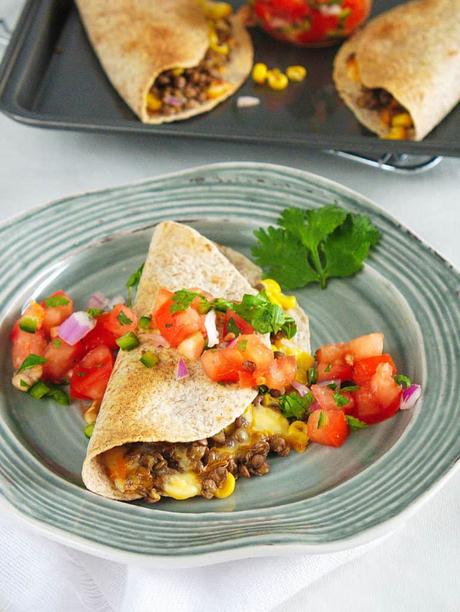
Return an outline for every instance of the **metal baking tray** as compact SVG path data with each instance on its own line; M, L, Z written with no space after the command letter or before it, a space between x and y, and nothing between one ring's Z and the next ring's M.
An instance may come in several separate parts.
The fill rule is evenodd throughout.
M256 28L251 30L254 43L256 60L282 68L292 64L303 64L309 69L308 79L299 84L292 84L284 92L277 92L255 85L250 78L237 94L210 112L181 122L157 126L143 125L109 83L87 39L74 4L71 0L27 0L0 67L0 110L16 120L33 126L79 130L143 133L157 135L287 144L325 150L357 151L375 156L384 153L407 153L415 155L445 155L460 156L460 106L455 109L423 142L393 141L381 140L361 126L337 95L332 79L332 62L337 48L303 49L277 42ZM237 95L251 95L259 97L262 104L252 109L237 109L236 102ZM378 0L375 4L374 14L398 4L395 0Z

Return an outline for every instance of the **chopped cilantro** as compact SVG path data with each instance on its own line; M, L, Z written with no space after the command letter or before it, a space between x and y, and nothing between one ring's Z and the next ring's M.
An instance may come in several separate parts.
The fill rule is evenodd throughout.
M292 391L291 393L284 395L279 398L280 408L284 416L288 418L293 418L300 419L304 416L310 405L314 402L314 398L311 392L302 397L298 394Z
M350 400L339 392L333 393L333 397L335 402L338 407L342 407L348 404Z
M397 384L406 388L410 387L412 383L412 382L411 378L405 375L399 374L400 375L395 375L393 378Z
M121 309L117 317L117 319L120 323L123 326L128 325L132 323L132 321Z
M257 262L268 276L277 280L283 286L289 289L300 288L317 281L323 289L327 286L327 280L332 277L343 277L353 275L362 268L364 260L368 257L370 248L378 242L380 234L367 217L363 215L349 213L336 205L328 205L318 209L307 210L296 208L286 208L278 220L280 227L261 228L255 231L257 242L252 251Z
M341 388L342 393L344 391L349 392L356 391L360 388L359 385L347 385Z
M87 311L88 315L92 317L92 318L96 318L102 315L104 311L102 310L104 309L94 308L88 308Z
M208 301L197 292L191 291L186 289L182 289L175 292L172 298L172 304L170 309L171 313L175 313L187 310L191 305L193 301L196 297L200 297L204 300Z
M352 430L363 429L368 427L367 423L361 420L350 415L346 415L347 422L349 426Z
M331 371L332 367L332 363L328 363L327 367L324 369L324 373L329 373Z
M236 324L233 318L231 317L228 321L226 326L227 332L231 332L232 333L236 336L240 335L240 330Z
M137 287L139 283L143 272L144 264L142 264L135 272L131 274L126 284L128 291L128 296L127 305L131 307L132 301L132 289Z
M295 322L291 317L287 316L279 306L270 302L265 292L261 292L255 295L247 294L243 296L241 303L234 303L233 310L246 321L252 325L255 330L260 333L276 333L281 331L285 334L287 338L292 338L295 334L297 330Z
M28 388L29 386L29 382L28 384L25 380L21 379L20 380L20 386L24 388Z
M317 369L313 367L310 367L307 372L308 384L311 385L316 383L317 381Z
M58 338L54 338L52 341L53 346L57 347L55 348L60 348L62 344L62 341Z
M331 383L327 385L327 387L333 390L336 390L337 388L337 384L335 383Z
M51 296L45 299L45 307L49 308L54 307L64 306L68 304L69 304L69 299L65 297L62 295L54 295L56 296Z
M327 416L321 409L319 412L319 417L317 423L317 429L319 429L325 425L327 424Z
M219 312L224 312L224 313L229 309L233 309L233 304L230 302L222 298L215 298L211 303L211 308L216 311Z
M47 360L43 357L32 353L26 357L21 365L18 370L18 372L21 372L25 370L45 363L46 361Z

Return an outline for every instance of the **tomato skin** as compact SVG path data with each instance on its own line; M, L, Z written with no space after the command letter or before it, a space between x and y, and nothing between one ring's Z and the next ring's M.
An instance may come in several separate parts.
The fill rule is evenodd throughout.
M93 349L83 357L83 359L74 366L70 380L70 393L72 397L77 399L98 400L102 399L112 371L113 365L113 357L111 351L106 346L102 345Z
M16 322L11 333L12 349L12 364L14 369L18 369L22 364L25 358L32 353L39 356L43 356L46 348L47 343L43 331L39 330L32 334L24 331L19 328L19 323Z
M242 355L244 360L252 362L256 367L256 371L262 371L270 367L274 360L273 351L263 343L259 337L254 334L246 334L238 336L238 337L235 347Z
M239 330L240 334L253 334L254 330L253 326L246 321L236 313L232 310L228 309L225 314L223 332L224 339L227 334L232 331L228 329L228 325L231 319Z
M378 365L373 376L356 391L352 393L355 404L351 413L352 415L369 424L374 424L390 418L399 410L402 392L401 386L396 383L393 378L393 370L391 364L385 362Z
M104 325L104 318L107 313L105 313L96 319L96 325L82 340L85 353L90 351L99 346L104 345L110 349L115 350L119 348L116 342L116 338Z
M283 356L274 360L268 370L262 373L265 379L265 384L271 389L282 390L289 386L293 381L295 379L297 368L296 360L294 356Z
M58 383L64 380L69 371L74 365L83 355L83 347L81 341L72 346L61 339L49 342L45 350L44 355L46 361L43 367L43 379Z
M352 380L353 376L353 367L343 362L339 361L327 362L319 362L317 368L317 376L318 382L323 382L327 380Z
M340 447L347 439L349 431L348 425L345 414L342 410L332 409L334 410L317 410L310 414L307 424L308 437L312 442L316 442L320 444L336 447ZM319 428L320 418L323 422Z
M326 345L322 346L317 352L317 358L318 364L317 369L319 382L335 379L346 380L354 380L353 375L353 365L357 361L381 355L383 351L383 344L384 334L377 332L355 338L347 343L341 343Z
M46 299L41 304L44 309L45 314L43 324L43 329L49 334L52 327L58 326L73 313L73 300L69 295L62 290L60 290L51 294L49 297L61 296L69 301L68 303L62 306L46 307Z
M136 314L129 308L123 304L116 304L110 312L105 313L98 317L98 321L105 330L113 335L115 339L120 337L127 333L135 331L137 327L138 321ZM125 316L131 323L122 323L119 318Z
M162 303L159 309L154 312L154 317L152 320L152 326L158 328L161 334L169 343L172 347L176 347L189 336L198 331L202 331L204 327L203 318L195 309L190 307L183 311L175 313L171 313L172 298Z
M207 376L212 380L216 382L234 383L239 381L239 373L242 369L244 358L241 353L235 348L227 348L206 350L201 356L201 364Z
M370 380L375 373L377 368L380 363L387 363L391 365L393 375L397 374L397 369L392 358L389 354L383 354L379 356L369 357L356 362L353 367L353 374L352 379L356 384L361 385Z
M360 360L375 356L383 355L384 334L380 332L376 332L370 334L358 337L348 342L345 351L345 361L348 363L353 363Z

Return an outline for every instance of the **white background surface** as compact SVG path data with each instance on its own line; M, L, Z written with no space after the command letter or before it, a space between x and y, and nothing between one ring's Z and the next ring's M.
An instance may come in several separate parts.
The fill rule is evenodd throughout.
M22 527L12 526L8 516L0 516L0 610L19 611L135 610L220 610L339 611L460 611L459 559L460 555L460 470L396 533L377 545L355 553L308 558L258 560L227 564L204 570L149 572L87 557L32 535ZM428 173L409 177L389 174L329 156L291 148L151 138L125 135L100 135L41 130L25 127L0 115L0 221L53 199L83 191L102 188L210 162L243 160L273 162L310 170L344 184L370 197L460 268L460 160L447 159ZM0 0L0 16L14 13L18 3L10 0Z

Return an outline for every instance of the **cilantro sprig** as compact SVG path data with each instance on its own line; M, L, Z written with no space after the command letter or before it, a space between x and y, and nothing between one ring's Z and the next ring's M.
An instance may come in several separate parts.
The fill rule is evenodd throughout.
M132 295L133 289L136 289L140 281L144 266L144 262L137 270L130 275L126 284L128 292L127 306L132 306L133 297Z
M335 205L330 205L317 209L305 210L297 208L286 208L278 220L279 227L262 228L254 231L257 243L252 250L252 254L267 276L275 279L287 289L301 288L312 283L319 283L321 288L326 288L328 278L351 276L360 270L372 247L376 245L381 234L365 215L353 214Z
M297 328L295 321L291 316L285 314L282 308L271 302L264 291L254 294L245 294L240 302L231 302L221 298L217 298L211 301L199 293L185 289L181 289L175 292L172 298L171 313L175 313L183 311L190 307L195 298L200 298L199 311L203 314L212 309L221 312L232 310L251 325L259 333L276 333L280 331L289 339L295 335Z
M303 397L293 391L291 393L284 395L279 398L279 403L281 411L285 417L299 419L303 418L308 409L314 401L313 393L309 392Z

